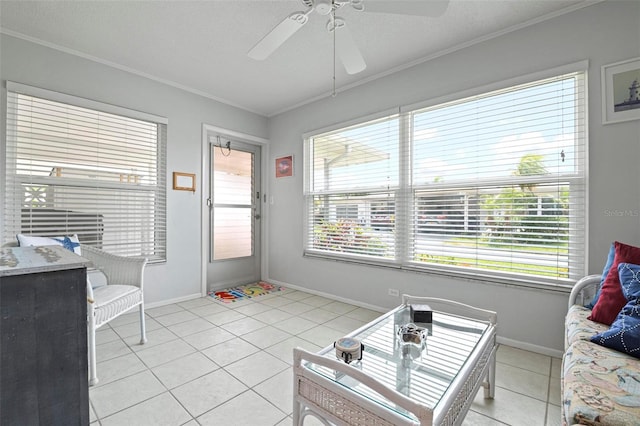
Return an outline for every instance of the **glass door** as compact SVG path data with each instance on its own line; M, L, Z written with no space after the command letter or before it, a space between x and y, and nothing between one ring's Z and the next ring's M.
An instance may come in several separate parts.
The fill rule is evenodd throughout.
M207 287L230 286L257 282L260 278L260 147L247 143L231 141L221 137L210 145L210 180L209 197L210 227L209 262L207 270Z

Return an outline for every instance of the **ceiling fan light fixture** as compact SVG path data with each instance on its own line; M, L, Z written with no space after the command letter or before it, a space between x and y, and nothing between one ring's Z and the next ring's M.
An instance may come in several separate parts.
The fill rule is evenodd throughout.
M327 15L332 11L333 7L333 0L315 0L315 10L318 14L323 15Z
M360 12L364 11L364 0L350 0L350 4L353 9Z
M344 27L346 23L344 19L340 17L333 17L327 21L326 26L328 33L332 33L337 29Z
M376 13L383 13L424 16L436 16L443 13L447 7L450 0L299 0L307 9L303 11L293 13L284 19L255 45L248 53L249 57L256 60L264 60L296 33L309 20L309 16L314 12L321 15L331 15L326 29L333 35L334 55L334 94L335 92L335 57L339 57L348 74L356 74L366 69L366 63L344 19L335 16L335 12L346 5L357 11L368 11Z

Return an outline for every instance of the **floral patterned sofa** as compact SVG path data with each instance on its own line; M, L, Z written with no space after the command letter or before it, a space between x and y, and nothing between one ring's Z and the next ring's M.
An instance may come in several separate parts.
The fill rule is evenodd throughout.
M591 314L591 310L584 306L594 296L601 281L601 275L590 275L577 282L572 291L569 300L569 308L565 324L565 350L562 367L562 424L611 425L640 425L640 360L626 353L605 347L592 342L591 337L610 328L606 325L586 319Z

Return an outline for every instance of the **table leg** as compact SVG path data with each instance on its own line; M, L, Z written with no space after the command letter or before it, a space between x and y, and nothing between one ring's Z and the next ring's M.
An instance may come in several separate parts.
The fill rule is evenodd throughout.
M326 419L318 413L317 412L312 410L307 407L302 407L301 411L300 420L300 424L294 426L303 426L304 420L306 416L310 415L314 417L324 425L327 426L332 426L332 424Z
M495 395L495 383L496 361L496 353L495 348L489 361L489 366L487 374L487 380L484 386L484 399L493 399Z

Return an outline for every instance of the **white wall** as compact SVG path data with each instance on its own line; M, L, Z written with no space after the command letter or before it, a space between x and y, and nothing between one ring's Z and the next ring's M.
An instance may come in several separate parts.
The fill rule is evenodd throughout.
M271 118L268 124L272 158L293 153L295 160L294 178L277 179L270 177L271 194L274 198L269 220L270 244L268 249L270 279L383 307L393 307L400 299L387 296L387 288L392 287L409 294L449 298L499 312L499 337L525 343L524 347L557 354L563 347L563 324L568 294L519 289L502 285L484 283L342 263L303 257L303 169L303 133L395 107L428 100L582 60L589 60L589 155L590 159L589 216L589 273L601 272L610 242L615 239L640 246L640 220L638 216L614 217L606 213L613 210L640 212L640 121L601 125L600 69L602 65L640 56L640 1L618 1L598 4L540 23L438 58L347 91Z
M0 35L0 79L2 86L0 103L2 107L0 111L3 144L6 112L6 80L13 81L145 112L168 118L167 179L168 258L166 263L148 266L145 275L145 297L147 304L151 304L188 297L201 292L200 261L201 231L200 227L201 197L200 173L201 165L202 128L204 123L264 138L267 136L267 119L263 117L142 77L73 55L5 35ZM172 171L197 173L197 193L171 190Z
M204 123L270 139L272 158L294 153L295 173L293 178L274 179L272 170L268 172L270 192L274 199L266 225L270 240L268 248L268 278L372 305L391 308L399 299L387 296L388 287L398 288L402 292L448 298L499 311L499 336L550 351L562 350L562 333L567 295L528 290L428 275L346 264L302 257L303 229L302 133L398 106L431 99L584 59L589 59L590 157L589 224L589 272L595 273L601 270L609 243L615 239L640 246L640 221L638 216L617 217L606 214L611 210L640 212L640 121L601 126L600 66L640 55L640 1L608 1L538 24L439 58L395 74L269 119L98 63L5 35L0 35L0 79L2 86L0 105L0 139L4 141L6 94L5 80L10 80L147 112L169 118L167 178L174 171L199 173L201 161L201 130ZM168 260L166 264L149 266L145 277L147 303L154 303L186 297L200 292L200 230L201 188L194 194L168 189Z

